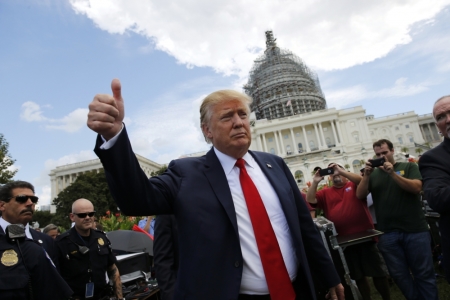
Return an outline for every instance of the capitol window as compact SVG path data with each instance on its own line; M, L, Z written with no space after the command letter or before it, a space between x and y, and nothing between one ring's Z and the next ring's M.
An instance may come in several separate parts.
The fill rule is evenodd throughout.
M269 137L268 140L268 142L273 142L273 137Z

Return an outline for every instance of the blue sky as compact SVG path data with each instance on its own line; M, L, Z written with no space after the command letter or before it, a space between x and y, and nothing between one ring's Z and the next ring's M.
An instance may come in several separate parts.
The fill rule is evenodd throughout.
M379 117L409 111L419 114L431 113L433 102L441 96L449 94L450 62L450 0L435 0L432 5L426 0L402 1L290 1L230 0L223 4L208 0L174 1L126 0L93 1L85 0L17 0L0 2L0 73L1 107L0 130L10 144L9 150L19 171L15 178L30 181L35 185L42 204L50 203L50 188L49 171L57 166L94 158L93 148L96 135L85 126L88 105L96 93L110 93L110 81L117 76L122 82L126 113L126 122L135 152L159 163L165 163L184 154L208 149L199 129L198 108L202 97L215 90L223 88L240 89L245 82L253 61L265 48L265 30L273 30L279 46L290 50L303 59L310 68L317 72L329 107L343 108L362 105L367 113Z

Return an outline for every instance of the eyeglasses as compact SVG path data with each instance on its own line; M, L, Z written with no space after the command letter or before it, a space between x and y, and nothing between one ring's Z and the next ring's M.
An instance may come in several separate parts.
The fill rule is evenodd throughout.
M14 198L16 201L17 202L22 204L27 202L29 198L35 205L37 203L39 198L36 196L22 195L18 195L13 197L12 197L7 200L10 200Z
M96 212L94 210L93 212L85 213L72 213L82 219L86 218L86 216L92 217L94 216Z

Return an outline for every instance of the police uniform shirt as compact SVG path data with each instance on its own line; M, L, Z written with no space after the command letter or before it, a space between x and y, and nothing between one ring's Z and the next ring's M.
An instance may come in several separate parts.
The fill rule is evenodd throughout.
M44 250L38 243L30 239L26 239L20 243L20 252L16 243L11 242L6 240L6 235L0 233L0 299L4 300L29 299L30 288L29 281L31 275L31 288L33 295L33 299L37 300L60 299L67 299L72 295L72 291L67 284L59 274L53 264L53 263Z
M94 283L94 295L98 295L102 293L107 283L105 273L109 267L117 261L111 250L110 243L105 234L101 231L91 229L89 238L80 236L74 227L63 234L57 237L55 242L57 249L60 272L62 276L73 290L75 295L84 297L86 290L86 285L89 281ZM82 254L82 246L89 248L89 252ZM88 272L89 268L93 272Z

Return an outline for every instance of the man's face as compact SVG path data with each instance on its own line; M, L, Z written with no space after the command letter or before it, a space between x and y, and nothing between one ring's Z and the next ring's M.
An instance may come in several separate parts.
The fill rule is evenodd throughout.
M92 204L88 202L82 202L84 203L80 203L75 207L74 207L73 211L70 215L71 222L75 222L75 226L77 230L83 231L87 231L93 227L94 216L90 217L87 214L85 218L80 217L76 214L85 213L89 213L94 212L94 209Z
M25 203L20 203L16 201L16 198L12 198L8 202L0 201L0 209L2 212L2 218L12 224L23 224L24 226L32 220L32 217L35 210L35 205L29 197ZM12 196L14 197L20 195L35 196L32 190L28 188L16 188L12 190Z
M374 149L375 155L376 153L377 158L381 158L384 155L389 162L393 163L394 161L394 149L390 150L387 144L385 144L385 143L380 146L382 147L375 146Z
M202 127L204 133L212 142L214 146L223 153L236 158L241 158L247 151L251 142L251 136L248 111L246 106L240 100L229 100L216 104L212 109L212 115L208 124Z
M443 99L436 103L433 109L433 117L434 115L436 121L436 125L445 138L450 138L450 97L447 97Z
M331 176L333 182L333 186L338 187L338 188L344 186L346 183L347 182L345 177L344 177L340 175L336 174Z

